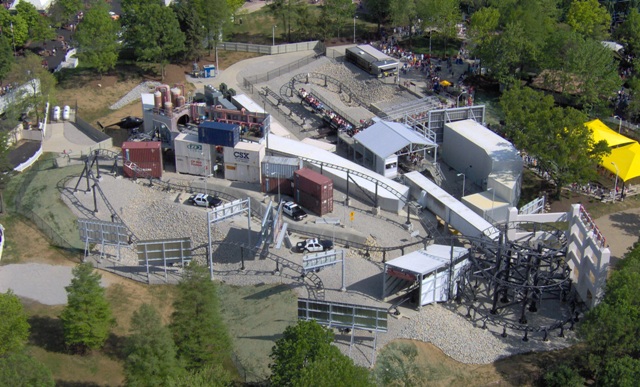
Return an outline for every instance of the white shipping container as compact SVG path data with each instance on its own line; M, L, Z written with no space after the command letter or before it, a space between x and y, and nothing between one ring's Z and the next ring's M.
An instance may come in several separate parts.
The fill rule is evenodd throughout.
M174 146L176 166L176 172L180 173L184 173L201 176L205 176L215 174L214 169L216 162L217 153L214 145L199 143L196 135L184 133L180 133L174 141Z
M265 156L265 144L245 142L240 142L234 147L224 147L224 164L243 164L258 168L259 169L262 161Z
M225 163L224 170L225 175L225 179L233 181L243 182L250 183L260 183L260 169L261 168L245 164Z

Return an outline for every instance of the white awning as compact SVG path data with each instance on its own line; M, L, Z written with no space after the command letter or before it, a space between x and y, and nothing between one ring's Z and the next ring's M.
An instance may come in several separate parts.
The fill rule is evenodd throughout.
M376 155L384 159L393 154L412 144L423 145L437 145L421 134L415 131L406 125L401 123L384 121L381 120L354 136L354 139Z

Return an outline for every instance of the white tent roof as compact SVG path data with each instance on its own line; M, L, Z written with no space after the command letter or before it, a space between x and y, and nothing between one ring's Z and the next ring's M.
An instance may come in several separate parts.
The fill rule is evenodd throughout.
M53 1L54 0L17 0L12 4L11 9L15 9L15 7L20 1L24 1L28 2L33 5L38 10L42 10L46 11L49 7Z
M434 244L428 246L426 250L418 250L387 262L387 266L391 266L417 274L427 274L447 265L451 264L451 246ZM453 246L453 259L454 263L459 258L468 253L468 249Z
M624 48L622 45L616 42L610 41L601 41L602 44L607 48L613 51L618 52Z
M376 155L384 159L411 144L430 145L435 145L433 142L404 124L393 122L383 121L381 120L354 136L354 139Z

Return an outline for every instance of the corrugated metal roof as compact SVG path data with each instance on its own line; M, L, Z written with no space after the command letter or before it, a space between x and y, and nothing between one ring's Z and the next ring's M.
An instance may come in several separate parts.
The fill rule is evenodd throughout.
M411 144L430 145L435 145L432 141L403 124L394 122L383 121L379 121L363 131L355 135L354 139L360 143L376 155L384 159Z
M418 250L387 262L387 266L391 266L418 274L427 274L447 265L451 263L451 246L434 244L428 246L426 250ZM468 249L453 246L453 261L468 253Z
M160 149L161 147L161 142L157 141L130 141L128 142L124 142L121 147L124 151L124 149Z

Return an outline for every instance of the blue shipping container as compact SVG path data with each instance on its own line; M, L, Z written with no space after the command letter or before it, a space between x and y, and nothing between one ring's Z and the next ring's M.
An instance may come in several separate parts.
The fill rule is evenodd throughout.
M211 121L203 121L198 127L198 141L202 143L220 146L231 147L235 147L240 140L240 129L239 125L230 124Z

